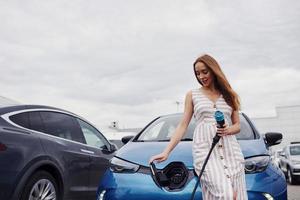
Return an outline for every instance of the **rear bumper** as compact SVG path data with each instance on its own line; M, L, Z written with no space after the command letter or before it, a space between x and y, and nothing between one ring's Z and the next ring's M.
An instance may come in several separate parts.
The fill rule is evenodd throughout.
M1 171L0 174L0 199L2 199L9 200L14 192L15 187L16 187L15 185L17 177L18 172L8 171Z

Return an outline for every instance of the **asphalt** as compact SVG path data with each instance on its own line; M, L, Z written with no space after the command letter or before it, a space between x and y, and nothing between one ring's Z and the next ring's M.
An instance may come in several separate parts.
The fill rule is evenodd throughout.
M288 184L288 200L300 200L300 183L296 184L298 185L292 185Z

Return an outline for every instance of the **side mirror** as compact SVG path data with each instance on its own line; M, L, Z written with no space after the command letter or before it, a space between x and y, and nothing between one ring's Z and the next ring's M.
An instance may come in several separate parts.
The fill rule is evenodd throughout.
M273 132L269 132L265 134L265 138L266 144L268 147L271 146L276 145L281 143L282 139L282 134L280 133Z
M118 150L118 148L116 144L112 143L110 145L110 152L114 152Z
M134 136L126 136L121 139L121 140L123 144L125 144L129 142Z

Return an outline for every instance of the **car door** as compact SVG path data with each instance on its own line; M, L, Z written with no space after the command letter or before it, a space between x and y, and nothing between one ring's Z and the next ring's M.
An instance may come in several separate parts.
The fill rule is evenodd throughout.
M110 150L111 148L109 143L105 137L94 127L88 123L82 120L77 118L77 121L81 129L82 133L83 134L87 145L87 149L90 153L91 163L90 162L89 183L89 190L91 191L92 195L96 195L96 192L99 182L100 179L108 168L109 166L109 160L113 157L114 153Z
M70 199L74 200L81 199L85 199L86 194L88 194L89 174L90 157L85 145L82 137L81 131L78 127L75 122L74 117L67 114L58 112L43 111L39 113L45 127L45 131L50 137L43 140L45 150L63 166L64 170L64 187L66 192L65 199ZM36 118L39 116L35 116Z

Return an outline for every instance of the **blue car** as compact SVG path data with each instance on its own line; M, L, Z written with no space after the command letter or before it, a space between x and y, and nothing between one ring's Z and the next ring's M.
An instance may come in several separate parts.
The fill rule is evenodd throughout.
M110 161L110 169L107 170L100 182L97 193L97 200L126 200L130 199L149 200L157 199L172 200L178 199L183 200L189 200L197 181L197 177L193 169L192 146L193 133L195 126L195 122L191 121L186 133L182 140L174 149L167 160L156 165L157 173L153 173L153 169L148 164L150 157L163 151L183 114L175 114L158 117L150 123L138 134L132 138L123 138L123 142L129 142L122 147ZM248 198L255 200L268 200L277 199L283 200L287 199L287 187L284 175L280 169L271 161L269 153L269 147L280 143L282 138L282 133L268 133L260 135L254 125L244 113L240 113L241 129L240 133L236 135L245 158L245 168ZM201 188L197 187L194 199L202 199ZM164 177L156 176L163 173Z

